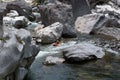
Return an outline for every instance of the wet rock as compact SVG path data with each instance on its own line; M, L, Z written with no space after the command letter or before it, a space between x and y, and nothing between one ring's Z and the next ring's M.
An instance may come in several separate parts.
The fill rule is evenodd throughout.
M14 27L20 29L18 28L23 28L27 27L27 25L28 21L26 17L22 16L18 16L20 17L15 17L12 21L12 23Z
M38 30L36 34L37 36L37 41L39 42L40 39L41 43L52 43L56 41L61 37L63 29L63 24L62 24L58 22L55 23L49 26L39 30L39 32Z
M93 60L98 58L102 58L105 54L103 51L103 49L92 44L84 42L81 43L76 45L75 45L71 47L67 48L62 51L63 53L64 58L65 56L66 61L73 63L77 62L80 63L87 61Z
M120 15L120 10L119 12L120 8L119 7L112 3L111 4L113 5L106 4L102 5L98 5L95 7L95 11L98 13L101 13L106 14L107 13L111 15L118 16Z
M36 45L31 43L31 41L30 32L26 30L22 29L19 30L12 27L13 28L7 27L5 27L4 36L3 35L4 42L2 43L4 43L0 50L0 76L11 80L15 79L16 80L22 80L22 79L27 72L25 72L23 71L22 75L24 76L20 75L19 74L21 74L21 71L19 71L17 71L21 68L21 67L26 69L26 70L28 69L35 58L35 57L37 54L39 50L37 46ZM15 74L17 75L14 75L15 71L16 73L18 72L18 74L19 75ZM17 77L17 79L14 78ZM27 64L24 64L25 63Z
M28 22L27 27L25 27L29 30L34 30L37 26L38 28L39 23L35 22Z
M28 20L27 18L23 16L13 17L9 17L5 16L4 18L3 16L3 25L6 26L14 26L16 28L20 29L21 28L25 28L27 26Z
M8 3L6 7L7 11L9 12L11 10L16 10L19 14L20 16L24 16L30 20L30 21L34 21L35 19L34 15L32 13L32 8L23 0L18 0L20 1L16 0L18 1L13 1Z
M4 77L13 72L14 72L17 67L18 67L19 63L20 60L23 54L22 53L23 48L23 44L21 43L17 40L15 35L9 33L9 35L6 35L5 42L1 49L0 54L0 76Z
M91 31L95 31L99 29L100 28L104 27L106 24L106 22L109 20L104 16L106 15L100 14L88 14L90 15L86 15L82 17L78 17L75 23L75 27L76 29L79 33L83 33L90 34Z
M71 38L72 37L76 37L76 32L74 28L74 23L72 11L72 6L67 4L62 3L58 1L55 2L57 3L49 3L45 5L40 5L39 8L41 15L41 19L44 25L47 26L53 24L55 22L61 22L64 26L63 32L62 35L64 37Z
M16 47L12 46L4 48L1 50L0 57L0 76L4 77L11 73L15 71L15 70L19 64L19 61L22 55Z
M14 10L10 10L10 12L6 14L6 16L13 17L18 17L19 16L18 12Z
M77 37L77 32L74 27L70 27L72 26L68 24L65 24L66 28L65 26L63 29L62 37L65 38L73 38Z
M63 63L65 60L62 58L50 56L46 57L46 58L44 62L45 65L53 65Z
M90 14L91 13L89 4L88 0L71 0L72 6L73 10L72 8L74 17L75 21L77 17L82 16L88 14Z
M120 40L120 29L118 28L113 28L115 27L111 28L113 27L106 28L108 27L105 27L101 29L97 31L96 30L96 34L100 34L104 36L107 35L105 36L109 36L118 40Z
M33 12L34 17L35 15L36 21L35 19L36 22L40 21L41 16L40 13L36 12Z
M16 71L16 75L15 80L23 80L26 75L28 72L28 70L24 68L20 68Z
M12 24L12 20L13 18L5 16L4 18L3 16L3 26L14 26Z

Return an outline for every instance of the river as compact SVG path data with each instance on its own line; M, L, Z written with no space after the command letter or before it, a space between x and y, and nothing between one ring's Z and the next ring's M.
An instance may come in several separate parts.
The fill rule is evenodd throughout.
M96 43L94 41L98 40L100 38L93 36L85 36L83 35L78 38L74 39L63 39L61 45L57 47L52 46L51 44L49 45L41 45L41 50L38 55L37 55L35 60L31 67L30 66L29 72L25 80L120 80L120 58L119 53L114 54L112 53L106 52L106 55L101 59L97 59L99 60L92 61L82 64L70 64L66 63L55 65L43 65L43 62L46 56L50 55L62 57L62 55L59 51L60 49L71 46L80 42L84 41L92 43ZM111 40L111 38L109 38L105 40ZM104 38L102 37L101 37L102 39Z

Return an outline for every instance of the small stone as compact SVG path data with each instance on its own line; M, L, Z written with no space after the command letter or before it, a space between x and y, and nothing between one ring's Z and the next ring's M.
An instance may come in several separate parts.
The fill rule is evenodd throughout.
M63 63L65 60L62 58L50 56L49 56L45 59L44 64L47 65L53 65Z

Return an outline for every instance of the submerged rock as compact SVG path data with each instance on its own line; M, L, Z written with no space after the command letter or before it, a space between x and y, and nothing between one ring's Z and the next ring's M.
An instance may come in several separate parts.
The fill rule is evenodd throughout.
M45 44L46 43L52 43L56 41L61 37L63 29L63 24L62 24L58 22L55 23L49 26L39 30L38 32L37 30L36 36L37 34L37 39L38 43L40 39L40 42Z
M87 61L94 60L95 59L102 58L105 54L102 48L96 46L92 44L84 42L81 43L68 48L62 50L63 56L65 57L66 61L70 62L71 63L75 63L76 62L81 63Z
M49 56L47 57L46 58L44 62L45 65L53 65L63 63L65 60L62 58Z

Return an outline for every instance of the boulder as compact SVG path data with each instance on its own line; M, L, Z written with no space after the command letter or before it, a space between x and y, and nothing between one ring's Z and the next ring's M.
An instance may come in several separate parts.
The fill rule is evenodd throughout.
M15 70L18 66L21 58L23 54L22 55L23 46L24 44L19 42L16 37L13 33L12 33L7 34L6 32L6 35L4 39L4 45L2 47L0 51L0 76L5 77L9 74L15 71Z
M7 4L6 8L8 12L11 10L16 10L19 14L20 16L24 16L30 20L30 21L34 21L35 19L35 17L32 13L32 7L31 7L23 0L16 0L18 1L14 1L7 3Z
M106 22L109 20L104 16L106 15L100 14L90 14L80 17L78 17L75 23L75 27L78 32L81 33L89 34L94 30L95 31L99 29L100 28L104 27L106 24Z
M28 19L26 17L22 16L14 17L6 16L4 17L3 18L3 25L6 26L14 26L15 28L19 28L18 29L27 27Z
M80 43L76 45L74 45L68 48L62 50L63 56L65 57L66 61L70 62L71 63L78 62L76 63L81 63L85 61L88 61L93 60L98 58L102 58L105 54L102 48L96 46L92 44L84 42Z
M105 36L106 36L117 39L118 40L120 40L120 28L110 27L106 27L102 28L94 33L99 34Z
M24 68L19 68L16 72L15 76L16 74L15 79L16 80L24 80L24 78L28 72L28 70Z
M76 37L76 30L74 28L74 23L72 11L72 6L67 4L62 3L58 1L55 2L57 3L51 3L40 5L39 8L41 15L41 19L44 25L47 26L52 24L56 22L61 22L62 23L64 27L62 35L63 37L68 38Z
M56 41L61 37L63 29L63 24L62 24L58 22L55 23L49 26L39 30L36 32L37 38L37 42L39 42L40 40L40 42L45 44L46 43L52 43Z
M5 16L3 18L3 26L14 26L12 24L13 18Z
M3 40L2 38L3 42L3 45L0 50L0 76L4 78L7 78L9 80L23 80L23 79L27 73L26 70L28 70L28 69L32 63L39 50L37 46L35 44L31 43L31 39L30 32L24 29L18 29L20 30L13 28L15 27L9 28L11 27L5 27L4 31ZM25 70L25 71L23 70L24 68ZM16 75L13 74L17 73L16 74Z
M27 27L28 19L27 18L23 16L21 16L13 18L12 23L14 27L20 29L18 28L23 28Z
M14 10L10 10L10 12L6 14L6 16L13 17L18 17L19 16L18 12Z

